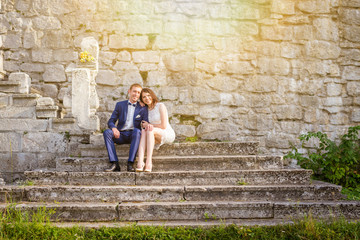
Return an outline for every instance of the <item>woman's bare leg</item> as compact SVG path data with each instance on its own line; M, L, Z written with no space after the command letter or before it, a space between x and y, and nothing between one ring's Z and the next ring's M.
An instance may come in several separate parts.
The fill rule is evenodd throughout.
M147 132L143 129L141 133L141 137L138 150L138 156L137 169L143 169L144 165L144 157L145 153L147 136Z
M145 170L147 170L151 171L152 169L152 158L154 146L155 140L154 136L154 132L152 131L148 131L146 132L147 140L146 144L147 150L146 148L147 152L146 165Z

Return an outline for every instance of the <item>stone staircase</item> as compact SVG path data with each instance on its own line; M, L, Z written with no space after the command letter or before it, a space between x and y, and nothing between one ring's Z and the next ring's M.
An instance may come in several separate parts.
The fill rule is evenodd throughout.
M154 168L152 173L102 172L108 165L105 148L100 135L92 135L89 144L81 144L73 153L74 157L60 158L56 159L56 169L52 171L25 171L26 178L35 185L29 186L1 186L0 208L5 208L9 199L19 203L18 208L33 210L41 206L57 209L53 221L66 222L96 226L103 224L119 226L123 224L132 223L147 225L164 225L168 226L185 225L195 226L225 224L273 224L287 222L310 213L316 217L344 216L349 219L358 219L360 215L360 202L343 200L340 186L312 180L310 178L312 171L285 167L281 156L256 156L258 142L214 142L176 143L163 146L154 153ZM117 146L117 150L123 171L125 168L129 145Z

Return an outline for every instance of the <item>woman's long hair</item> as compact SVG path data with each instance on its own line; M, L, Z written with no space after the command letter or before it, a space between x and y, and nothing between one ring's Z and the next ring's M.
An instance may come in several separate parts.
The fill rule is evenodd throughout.
M152 102L150 106L147 106L151 109L153 109L157 102L158 103L159 101L155 93L149 88L143 88L140 95L140 101L144 103L142 97L143 99L143 93L149 93L152 99Z

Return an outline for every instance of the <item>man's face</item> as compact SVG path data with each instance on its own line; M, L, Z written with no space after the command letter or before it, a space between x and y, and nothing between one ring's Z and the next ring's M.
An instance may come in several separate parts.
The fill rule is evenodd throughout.
M140 95L142 88L138 87L132 87L132 88L128 90L129 97L129 101L132 103L136 103L140 96Z

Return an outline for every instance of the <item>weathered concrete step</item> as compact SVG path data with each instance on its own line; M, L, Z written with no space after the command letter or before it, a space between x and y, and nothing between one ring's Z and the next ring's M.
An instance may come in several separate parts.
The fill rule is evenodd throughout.
M19 93L19 88L20 84L19 82L11 81L0 81L0 92L9 93Z
M32 94L13 94L12 97L13 105L18 106L24 106L22 107L31 106L36 106L37 104L37 99L42 96L38 95L40 94L30 93Z
M179 143L165 144L158 149L159 150L154 150L154 156L180 156L203 155L253 155L257 154L258 142L197 142L193 143ZM107 153L103 140L101 143L93 144L84 144L79 146L78 152L77 152L72 155L76 156L79 154L83 157L107 157ZM123 156L127 157L129 152L129 144L122 145L116 145L116 149L118 156Z
M36 119L36 114L35 107L30 107L12 106L8 106L10 107L3 108L1 109L0 114L0 119L5 118L11 118L32 119Z
M53 226L64 228L79 227L85 228L98 229L104 227L109 228L132 227L135 223L137 226L172 227L179 227L210 228L218 226L226 226L230 225L245 226L271 226L289 224L294 224L296 220L294 219L230 219L226 219L225 221L222 219L205 219L203 220L175 220L153 221L137 221L133 222L129 221L113 222L56 222L49 223Z
M156 202L122 203L117 204L111 203L85 203L81 202L73 203L21 203L15 206L23 211L34 211L41 207L45 207L49 209L53 209L57 212L52 216L52 221L77 221L81 222L114 221L140 221L185 220L189 221L196 220L219 219L223 220L230 219L291 219L302 218L310 213L315 217L327 218L330 217L344 217L348 219L358 219L360 215L360 202L352 201L341 201L337 202L325 201L317 202L313 201L305 202L253 202L238 202L234 201L224 202ZM4 203L0 205L0 210L4 210L9 204Z
M12 199L18 201L43 202L132 202L160 201L162 202L193 201L261 201L273 201L278 200L284 201L289 200L293 201L306 200L339 200L342 196L340 193L342 187L328 184L319 184L317 185L298 185L242 186L143 186L38 186L16 187L0 187L0 199L4 202L11 196Z
M40 185L56 185L60 184L81 185L129 185L154 186L175 185L179 186L188 185L240 185L238 184L259 185L286 184L309 184L310 178L312 171L303 169L282 169L280 170L243 170L221 171L182 171L141 173L119 172L51 172L29 171L24 173L28 180Z
M250 155L246 156L240 155L229 155L225 156L217 155L212 156L153 156L153 172L166 171L175 171L194 170L198 171L207 170L239 170L262 169L281 169L283 166L283 161L281 156L262 156ZM80 158L69 157L65 158L58 158L56 161L56 169L59 171L86 172L102 172L109 167L108 158ZM119 162L122 171L126 171L127 159L126 157L120 157Z
M279 219L226 219L226 222L222 219L205 219L203 220L176 220L168 221L170 220L160 221L137 221L135 222L137 226L148 226L171 227L182 227L180 226L189 227L194 227L209 228L217 226L226 226L230 225L245 226L272 226L284 224L293 224L295 220ZM51 223L51 225L64 228L79 227L97 229L104 227L110 228L131 227L134 225L134 222L128 221L124 221L120 222L59 222L55 222Z
M17 119L10 118L6 119L0 119L0 131L25 131L29 132L33 131L42 132L48 131L47 130L49 126L49 121L47 120L33 119Z

